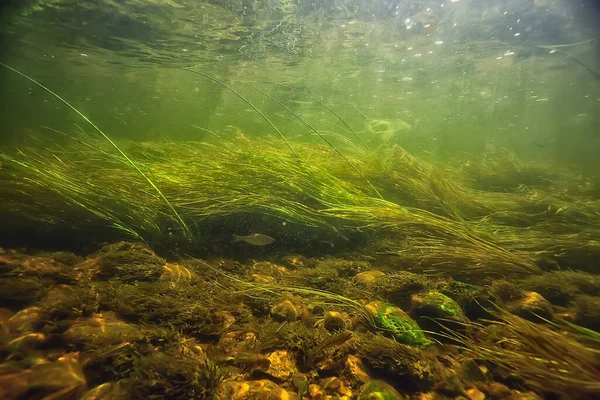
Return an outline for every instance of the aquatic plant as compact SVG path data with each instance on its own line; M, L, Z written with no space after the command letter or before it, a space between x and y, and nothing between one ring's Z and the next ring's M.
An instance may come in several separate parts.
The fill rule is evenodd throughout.
M92 121L66 100L50 89L29 76L1 62L0 65L17 74L35 84L53 96L64 104L79 116L87 123L107 141L123 158L158 194L173 213L175 217L181 225L189 239L191 239L191 233L188 227L172 204L163 193L155 184L138 166L116 143L95 124Z
M553 330L550 326L531 322L505 311L499 309L494 314L497 321L487 321L491 324L482 330L475 341L463 337L462 344L478 358L502 369L499 374L508 374L528 387L539 392L551 392L573 398L588 398L596 396L600 393L600 384L597 378L600 373L600 360L597 349L582 344L579 339L588 335L580 329L572 329L577 335L567 334Z

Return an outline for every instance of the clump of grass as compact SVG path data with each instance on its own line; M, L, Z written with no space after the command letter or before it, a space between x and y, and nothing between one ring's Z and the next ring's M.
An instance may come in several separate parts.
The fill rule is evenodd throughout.
M464 340L465 345L479 358L501 368L528 387L539 392L551 392L570 398L591 398L600 394L600 383L598 379L600 372L600 359L598 350L583 344L576 339L584 331L569 329L579 335L559 333L546 325L533 323L503 310L495 314L498 319L482 332L477 341Z

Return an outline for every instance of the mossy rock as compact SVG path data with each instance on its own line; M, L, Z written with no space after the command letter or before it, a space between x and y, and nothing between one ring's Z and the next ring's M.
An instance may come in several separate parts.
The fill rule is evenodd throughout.
M466 322L468 321L458 303L449 297L439 292L433 290L424 293L416 294L411 297L411 316L416 319L423 328L430 331L442 331L446 328L453 329L460 329L464 327Z
M374 281L373 286L375 293L383 299L396 306L403 308L409 308L411 295L429 290L434 285L424 276L405 271L397 273L378 277Z
M103 247L97 254L98 258L98 264L100 269L99 274L103 279L114 279L126 282L143 281L157 281L164 273L163 267L167 262L158 256L146 246L142 244L123 242L113 244Z
M389 335L401 343L416 346L425 346L431 344L430 340L426 338L418 324L405 312L401 309L384 302L376 301L368 304L366 307L373 316L376 326L383 330L385 334Z
M47 292L47 288L51 283L35 277L6 277L0 280L0 303L4 308L8 308L14 311L18 310L34 303L43 297L43 295Z
M358 400L403 400L405 397L401 394L394 388L390 385L383 381L379 380L375 380L365 384L361 387L359 397L358 395Z
M426 349L400 343L393 339L375 334L359 338L356 345L357 355L375 376L384 377L409 392L428 392L439 382L438 373L443 368L437 359L435 351L430 352Z

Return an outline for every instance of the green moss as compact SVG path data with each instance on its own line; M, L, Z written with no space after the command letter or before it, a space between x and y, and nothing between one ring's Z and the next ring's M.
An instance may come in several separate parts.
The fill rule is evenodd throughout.
M408 309L411 295L422 292L432 287L432 283L424 276L409 272L400 272L394 274L382 276L377 278L374 286L376 294L396 306Z
M120 242L103 247L98 253L98 264L100 269L99 274L103 279L116 279L127 282L138 281L154 281L159 279L163 272L162 268L165 264L165 260L159 257L151 250L147 247L141 244L124 242Z
M438 380L438 371L442 370L434 355L424 350L411 346L406 345L380 335L361 336L357 341L356 346L357 354L366 365L371 368L374 376L383 378L394 382L403 388L410 391L430 391Z
M3 307L18 310L35 302L43 296L47 290L47 287L50 283L38 278L32 277L7 277L0 279L0 302Z
M359 397L358 395L358 400L402 400L405 398L399 392L390 385L382 381L376 380L378 381L372 381L365 384L361 387Z
M187 334L195 336L212 337L222 330L224 321L222 315L218 313L219 309L211 303L215 298L206 296L206 292L211 292L216 296L216 288L207 283L177 287L173 287L170 282L161 282L151 283L145 282L136 284L110 283L100 288L100 306L104 309L113 310L126 321L138 323L149 323L172 326Z
M401 343L417 346L425 346L432 343L424 334L418 324L405 312L399 308L383 302L374 302L367 305L367 309L372 313L377 327L382 330L383 334L389 335Z

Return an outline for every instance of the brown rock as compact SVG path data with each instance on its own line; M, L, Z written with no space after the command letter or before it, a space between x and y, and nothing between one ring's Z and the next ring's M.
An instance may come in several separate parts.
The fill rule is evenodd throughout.
M540 317L549 320L553 320L555 317L551 303L538 293L536 292L526 292L522 298L512 302L507 305L509 310L510 311L524 318L535 322L539 321Z
M371 270L356 274L353 278L353 281L364 286L368 288L372 286L376 282L378 278L385 276L384 272L376 270Z
M345 371L350 377L353 381L361 384L365 383L371 380L369 376L365 371L364 365L362 361L357 357L353 355L349 355L346 361L345 366Z
M11 331L19 333L31 331L35 322L39 320L40 315L40 311L41 311L39 307L29 307L19 311L8 320L8 325Z
M524 392L514 391L511 396L507 397L506 400L542 400L540 399L542 398L533 392Z
M487 393L491 398L495 400L498 399L502 399L507 397L511 395L511 390L505 385L501 383L497 382L491 382L487 387Z
M325 313L323 323L324 328L330 332L335 332L347 329L346 328L346 319L342 313L335 311L329 311Z
M464 361L461 367L461 375L468 380L472 382L487 382L488 380L484 372L478 364L474 360L469 358Z
M308 395L311 400L319 400L325 397L325 393L324 392L319 385L314 384L310 384L308 388Z
M288 380L294 375L298 373L296 365L295 358L292 354L284 350L279 350L281 351L276 351L268 355L267 358L269 360L270 364L269 368L266 371L266 373L278 379L283 380Z
M287 391L276 384L268 380L258 380L254 381L224 381L219 387L216 392L217 398L233 400L256 400L260 399L271 400L289 400L290 398L294 398L294 394Z
M31 370L21 370L16 368L11 371L6 370L6 367L1 376L0 374L0 398L4 400L15 400L21 398L24 393L29 389Z
M276 320L282 322L287 321L292 322L297 320L299 313L296 307L288 300L285 300L272 307L271 312L271 316Z
M486 397L485 394L478 389L476 388L472 388L467 390L466 389L466 394L469 400L485 400Z

